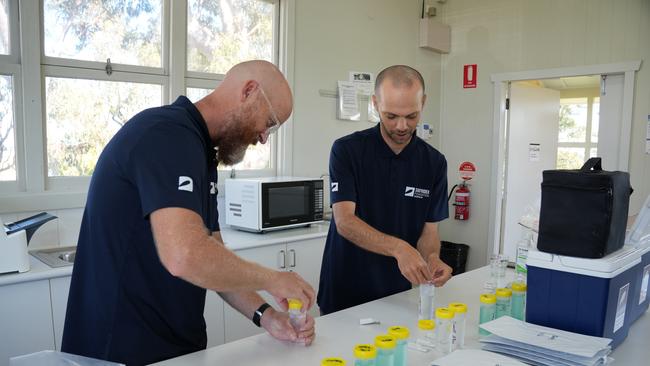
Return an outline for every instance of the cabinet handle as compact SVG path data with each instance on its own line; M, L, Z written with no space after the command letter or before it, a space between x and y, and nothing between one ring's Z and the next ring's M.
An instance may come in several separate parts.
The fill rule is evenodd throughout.
M279 252L278 263L278 267L282 269L284 269L286 268L285 257L285 252L286 251L282 250Z
M296 253L294 249L290 249L292 250L289 250L290 256L290 267L296 267Z

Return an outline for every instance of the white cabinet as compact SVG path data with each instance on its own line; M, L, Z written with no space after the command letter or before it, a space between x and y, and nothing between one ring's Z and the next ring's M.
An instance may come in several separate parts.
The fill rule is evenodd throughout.
M266 267L278 270L294 271L301 275L317 292L319 280L322 256L325 242L325 237L298 241L285 244L279 244L236 251L235 253L244 259L258 263ZM256 327L251 320L243 316L237 311L229 306L225 306L224 312L225 330L225 341L228 342L264 332L264 329ZM278 307L272 296L265 292L260 292L260 295L277 309ZM315 317L319 315L319 311L315 305L310 311L311 315Z
M224 302L220 296L213 291L208 290L207 293L204 311L204 316L206 324L207 336L207 347L211 347L223 344L224 342L225 331L224 322Z
M5 366L9 364L9 358L16 356L48 349L54 349L52 314L50 302L50 294L49 281L47 279L36 281L0 286L0 331L2 335L0 339L0 366Z
M54 331L55 349L61 351L63 329L64 325L69 291L71 279L71 276L66 277L62 277L50 279L50 285L52 308L52 312Z

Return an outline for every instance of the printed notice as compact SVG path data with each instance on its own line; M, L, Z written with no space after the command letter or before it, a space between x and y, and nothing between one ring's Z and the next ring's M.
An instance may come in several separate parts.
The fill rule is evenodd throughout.
M648 115L647 120L646 142L646 154L650 154L650 115Z
M624 324L626 309L628 295L629 289L630 284L629 283L624 286L620 288L619 293L616 311L616 315L615 320L613 332L617 332Z
M650 277L650 265L647 265L644 269L640 293L639 301L639 305L646 301L647 297L648 288Z
M374 77L372 73L367 72L349 71L349 81L353 83L357 87L357 92L361 95L365 95L369 96L374 94Z
M358 96L355 84L351 82L342 81L338 81L338 119L345 120L360 121L360 112L358 104Z
M536 162L540 161L540 152L541 148L539 143L530 143L529 146L529 161L534 162Z

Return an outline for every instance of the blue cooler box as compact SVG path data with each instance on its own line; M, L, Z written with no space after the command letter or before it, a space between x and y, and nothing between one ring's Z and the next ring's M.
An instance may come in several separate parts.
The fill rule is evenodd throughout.
M633 302L632 313L632 323L640 317L646 312L650 304L650 247L646 247L639 250L642 252L641 263L637 265L636 272L637 279L636 280L636 286L632 298Z
M601 259L588 259L555 255L531 249L528 254L527 265L528 269L527 280L526 322L592 336L612 338L612 348L616 347L626 338L632 320L633 304L633 294L635 290L639 265L641 264L641 250L633 247L627 246Z

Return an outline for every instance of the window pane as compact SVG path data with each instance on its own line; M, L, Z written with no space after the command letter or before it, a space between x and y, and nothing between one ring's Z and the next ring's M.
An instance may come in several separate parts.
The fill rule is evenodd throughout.
M187 62L188 70L195 71L224 74L234 65L240 62L253 59L273 60L273 23L274 5L268 2L260 0L203 1L197 0L189 0L188 5Z
M46 56L105 62L108 57L112 63L117 63L157 67L161 67L162 0L135 0L131 1L115 0L44 0L44 50Z
M562 99L560 106L559 137L558 142L586 142L587 107L587 98L576 98L574 99Z
M9 0L0 0L0 54L9 54L10 49L9 38L9 30L12 24L9 24L8 11L8 4Z
M0 181L14 181L17 179L16 174L15 138L14 125L13 102L13 85L11 76L4 75L0 75Z
M585 160L585 148L579 148L559 147L557 157L557 169L579 169L584 164Z
M194 103L206 96L212 91L211 89L199 88L187 88L186 95L188 99Z
M597 154L597 148L590 148L590 156L588 157L592 158L590 157L595 157L599 156Z
M119 128L133 115L146 108L161 105L162 86L158 85L133 83L46 77L46 99L48 176L86 176L92 174L98 157L106 144Z
M591 138L591 142L598 142L599 120L600 98L598 97L594 99L592 106L592 117Z

